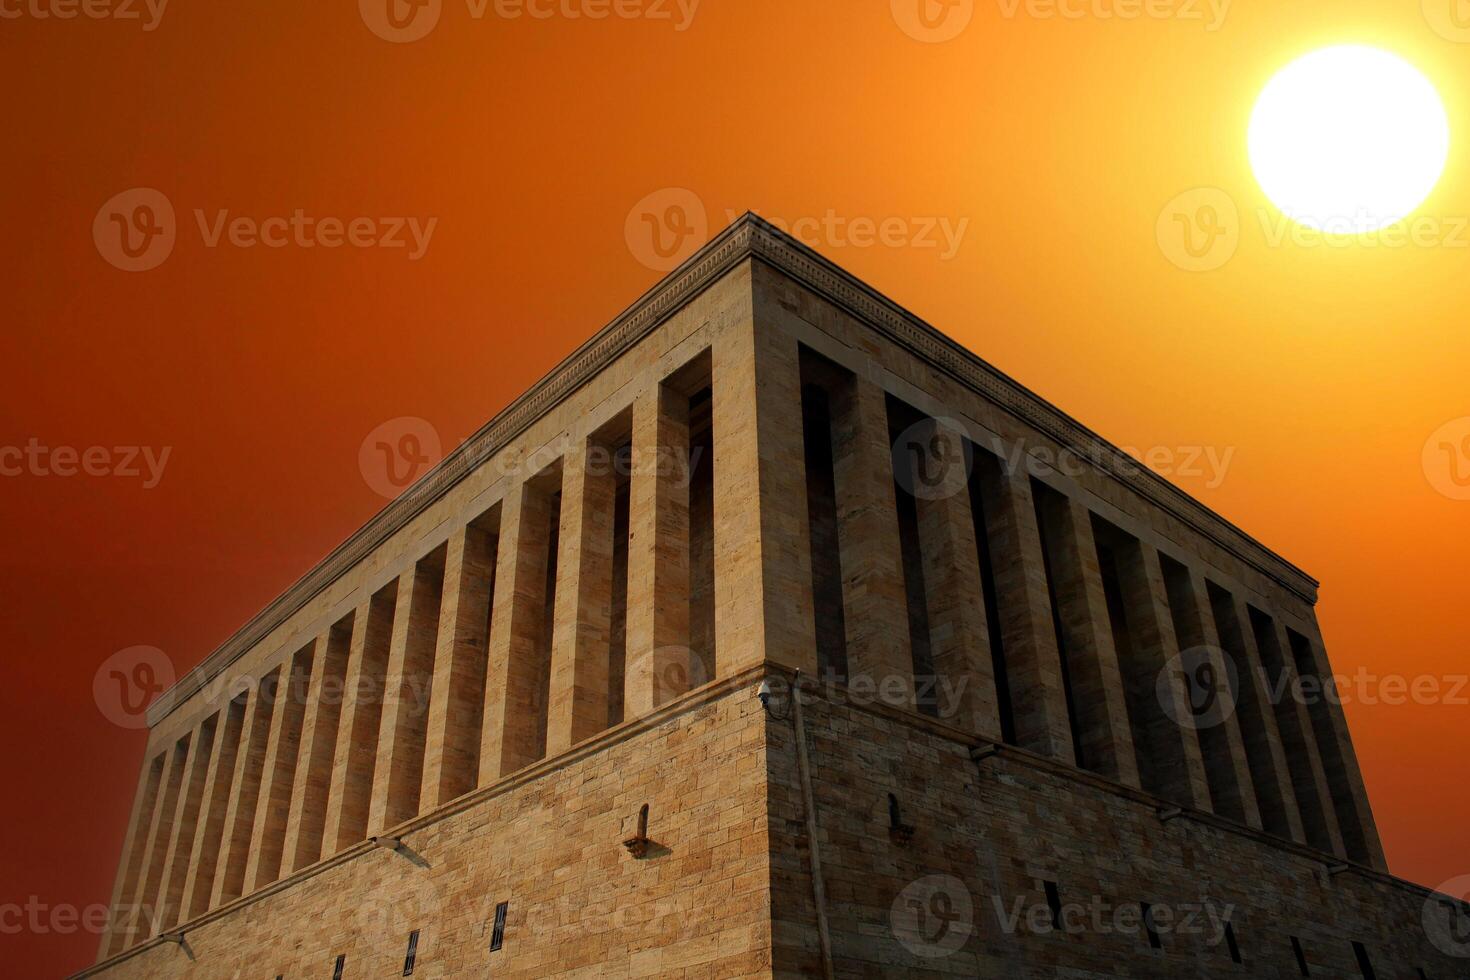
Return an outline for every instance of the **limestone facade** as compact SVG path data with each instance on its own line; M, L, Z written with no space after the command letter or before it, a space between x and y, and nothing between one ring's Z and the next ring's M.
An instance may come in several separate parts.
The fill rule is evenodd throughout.
M579 349L160 698L150 709L150 736L95 974L124 977L385 976L411 975L760 977L789 976L1301 976L1297 949L1315 976L1414 975L1465 969L1426 940L1420 916L1430 895L1389 875L1342 711L1329 700L1287 696L1293 680L1329 677L1314 580L888 300L755 217L746 215ZM1113 923L1147 907L1151 929L1040 929L1086 908ZM1161 922L1191 908L1220 927L1199 934Z

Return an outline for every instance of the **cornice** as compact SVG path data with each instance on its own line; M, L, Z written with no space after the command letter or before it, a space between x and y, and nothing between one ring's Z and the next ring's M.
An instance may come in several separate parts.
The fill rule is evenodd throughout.
M758 259L814 290L864 323L1073 451L1312 604L1316 601L1316 581L1064 413L830 261L753 214L743 215L561 362L245 624L148 707L147 720L152 727L227 668L331 584L628 349L748 257Z

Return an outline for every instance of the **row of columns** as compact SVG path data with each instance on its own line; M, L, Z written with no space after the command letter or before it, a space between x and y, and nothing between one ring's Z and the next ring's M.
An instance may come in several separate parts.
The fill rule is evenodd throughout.
M104 958L538 761L594 736L619 720L646 715L690 687L713 677L713 650L690 651L690 386L710 387L711 357L707 352L693 371L651 382L609 428L573 442L562 459L510 487L504 497L259 680L253 681L144 766L114 894L114 917L100 951ZM614 582L616 472L610 452L620 440L631 449L623 581ZM614 591L627 632L616 643L626 662L613 664ZM738 356L728 338L720 345L724 363Z
M922 420L903 432L932 454L955 431L892 401L877 382L826 361L790 341L798 357L770 357L769 368L800 376L787 382L821 389L806 405L821 405L830 419L831 448L810 457L834 506L842 605L826 622L845 633L845 675L902 707L915 708L914 675L930 669L943 680L937 712L957 726L1095 771L1130 786L1379 868L1386 866L1340 709L1326 700L1309 704L1294 695L1298 672L1325 678L1328 670L1319 635L1303 636L1209 581L1201 569L1186 565L1094 516L1087 506L965 440L966 479L939 492L923 486L924 472L900 472L908 458L891 436L911 414ZM1193 722L1188 681L1180 670L1182 654L1217 683L1238 676L1233 711ZM905 567L900 494L914 491L921 572ZM919 577L928 664L919 662L913 637L915 578ZM806 595L821 597L824 586L808 582ZM806 438L822 426L807 417ZM823 669L808 657L803 669Z

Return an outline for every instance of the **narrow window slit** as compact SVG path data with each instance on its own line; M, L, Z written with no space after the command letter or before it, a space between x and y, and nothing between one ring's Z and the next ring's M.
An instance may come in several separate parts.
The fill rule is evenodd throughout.
M410 933L402 975L409 976L414 973L416 957L420 933L417 928Z
M1233 927L1233 923L1226 921L1224 935L1231 958L1234 963L1238 964L1242 963L1242 958L1235 933Z
M1291 935L1290 940L1297 965L1301 976L1306 977L1312 976L1305 955L1302 945L1297 937Z
M1044 889L1048 907L1050 911L1052 928L1056 931L1060 932L1064 931L1063 910L1059 892L1059 888L1056 882L1048 880L1044 882Z
M1149 945L1153 949L1162 949L1162 943L1156 925L1151 904L1147 903L1141 903L1142 919Z
M500 950L503 946L508 906L508 902L500 902L496 907L490 947L491 952Z
M1366 948L1363 943L1354 940L1352 944L1359 969L1364 980L1376 980L1376 973Z

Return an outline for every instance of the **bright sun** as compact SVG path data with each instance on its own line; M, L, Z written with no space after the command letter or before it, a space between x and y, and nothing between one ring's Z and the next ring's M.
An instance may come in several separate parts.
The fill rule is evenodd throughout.
M1287 65L1266 85L1255 106L1249 127L1249 152L1254 175L1271 201L1294 221L1329 232L1361 234L1393 224L1414 211L1428 196L1444 170L1449 148L1449 124L1442 102L1430 81L1406 61L1382 50L1364 46L1339 46L1316 51Z

